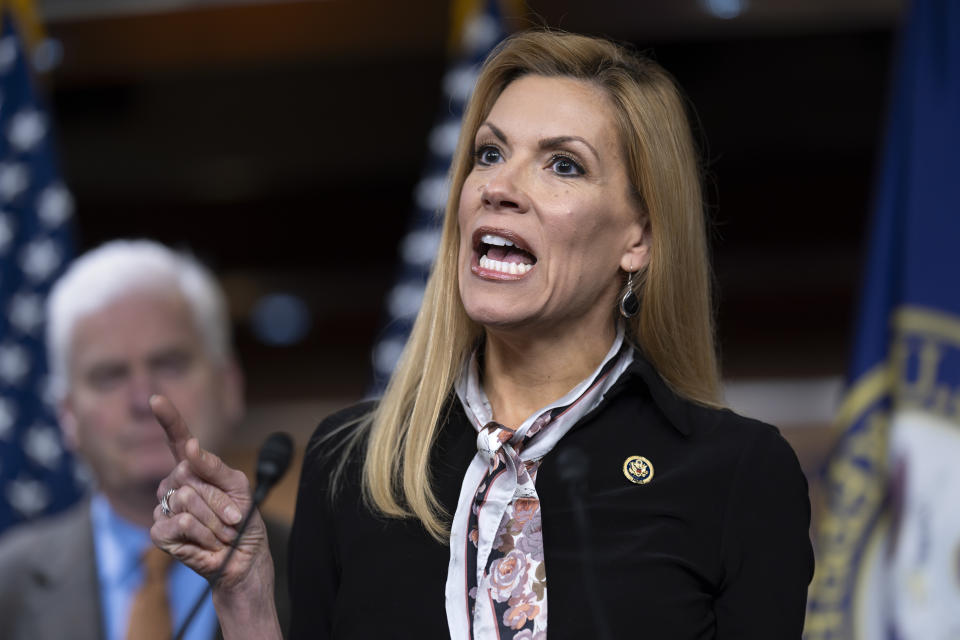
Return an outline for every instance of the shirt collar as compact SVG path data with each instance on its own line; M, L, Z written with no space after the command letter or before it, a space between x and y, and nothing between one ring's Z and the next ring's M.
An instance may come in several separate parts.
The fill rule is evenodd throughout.
M127 579L138 570L141 555L150 544L149 531L126 520L115 512L104 495L97 492L93 497L90 505L100 577L105 583L114 584Z
M571 404L591 388L596 380L607 373L616 365L620 365L608 384L614 386L631 359L631 350L625 349L621 357L621 350L624 346L625 336L623 324L618 321L615 339L600 365L588 376L561 398L535 412L517 429L517 433L524 432L529 424L546 411ZM479 350L482 344L472 354L455 385L455 391L468 415L472 415L475 422L481 426L492 420L492 408L480 381L479 360Z
M693 424L702 424L708 419L702 407L679 395L667 384L638 348L632 348L632 361L623 373L604 395L603 406L611 398L630 384L642 383L647 389L654 403L672 427L685 437L689 437L693 432ZM455 386L456 393L469 416L471 412L479 419L485 415L490 419L491 407L480 383L477 356L477 350L475 350ZM617 336L610 350L598 370L602 369L610 359L618 353L625 339L622 323L618 323ZM585 385L595 376L596 372L577 386Z
M706 418L703 408L678 394L667 384L653 366L643 355L639 349L634 349L633 361L612 389L608 392L607 397L611 397L621 390L626 385L631 383L642 382L649 392L654 403L672 426L684 436L690 436L693 432L693 424L703 424Z

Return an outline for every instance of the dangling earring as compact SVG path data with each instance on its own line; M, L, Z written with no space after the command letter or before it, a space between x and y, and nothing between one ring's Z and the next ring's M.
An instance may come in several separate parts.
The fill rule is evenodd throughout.
M637 296L633 289L633 273L631 270L628 274L628 281L624 292L619 303L619 308L621 315L625 318L630 318L634 316L638 313L640 306Z

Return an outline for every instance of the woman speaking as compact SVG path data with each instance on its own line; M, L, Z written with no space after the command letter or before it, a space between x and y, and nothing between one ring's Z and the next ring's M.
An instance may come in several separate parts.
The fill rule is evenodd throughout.
M807 486L794 453L773 427L734 414L722 406L713 334L704 216L695 148L678 89L662 68L603 39L532 31L505 40L486 61L465 115L453 166L441 245L412 336L382 399L337 413L319 425L306 455L291 541L292 638L465 638L531 640L597 637L696 639L800 638L812 567ZM225 557L238 517L251 504L247 479L199 447L169 402L157 396L152 405L181 463L157 490L172 516L157 507L153 541L202 574L211 576ZM257 515L213 592L225 638L279 638L271 594L273 574L262 523Z

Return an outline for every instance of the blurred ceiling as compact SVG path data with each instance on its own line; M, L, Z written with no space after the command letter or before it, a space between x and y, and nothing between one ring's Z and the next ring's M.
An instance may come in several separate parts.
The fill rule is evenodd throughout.
M821 24L826 21L838 25L887 24L899 14L903 4L901 0L680 0L671 2L660 0L595 0L589 4L572 0L527 2L532 12L547 18L566 17L580 29L647 29L672 25L676 32L688 34L692 27L712 24L715 17L737 18L747 25L796 25L795 21L800 20ZM200 9L240 7L258 5L330 5L341 4L332 0L303 0L294 3L287 0L40 0L39 4L48 22L95 18L181 12ZM549 20L551 25L572 30L572 26Z
M229 290L254 399L358 394L366 383L369 346L377 330L425 151L426 137L437 110L447 54L449 7L444 0L344 0L285 2L194 0L41 0L50 35L61 45L62 59L51 80L65 175L77 199L80 249L117 236L146 235L191 248L217 268ZM728 374L735 376L816 375L843 371L870 195L872 170L882 126L889 68L902 2L894 0L530 0L527 11L510 19L513 26L540 25L614 37L651 54L676 76L691 100L703 148L719 295L719 331ZM259 295L289 290L307 301L315 323L306 341L294 347L269 347L255 341L245 322Z
M446 45L449 2L442 0L352 0L40 0L41 11L55 32L66 40L68 52L61 75L68 78L255 63L266 64L291 60L439 51ZM820 33L892 28L901 12L903 0L593 0L588 3L577 0L532 0L525 3L504 1L512 29L541 25L647 44L709 38L784 35L805 32Z

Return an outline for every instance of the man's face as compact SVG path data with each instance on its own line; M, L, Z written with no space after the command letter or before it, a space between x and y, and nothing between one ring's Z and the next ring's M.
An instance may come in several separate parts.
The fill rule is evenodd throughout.
M100 310L81 318L74 327L68 360L69 391L60 408L61 423L68 444L89 463L103 492L155 489L158 482L171 471L175 463L162 430L147 404L151 394L160 393L171 399L202 446L216 451L243 411L240 375L232 363L214 362L205 347L189 307L182 295L170 288L127 293Z

